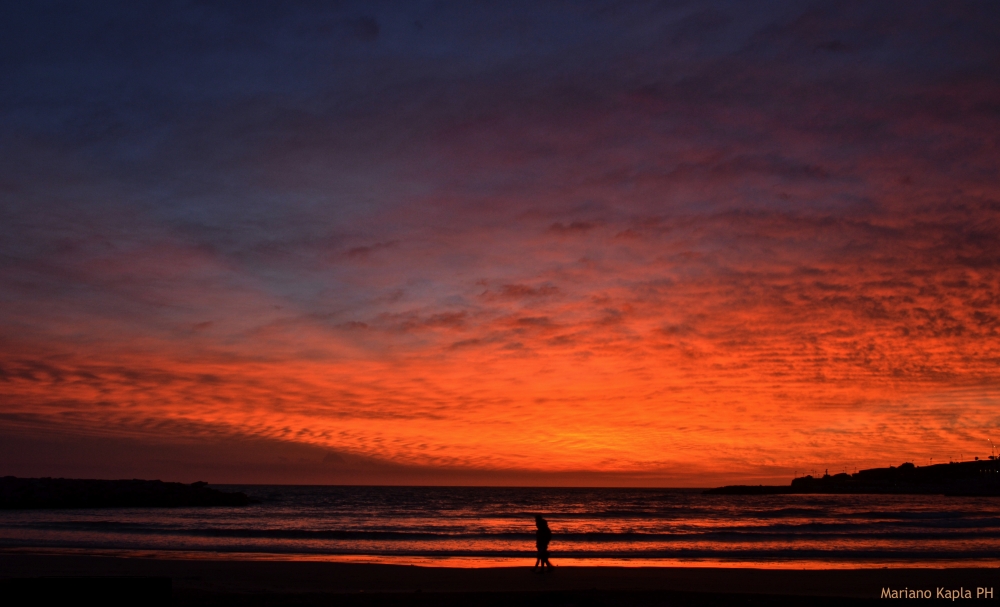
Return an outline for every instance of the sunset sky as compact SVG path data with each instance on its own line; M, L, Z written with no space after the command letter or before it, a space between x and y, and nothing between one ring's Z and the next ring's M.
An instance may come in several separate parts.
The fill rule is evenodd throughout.
M209 482L699 486L741 482L788 482L793 474L987 456L1000 430L1000 3L990 2L788 2L205 3L9 2L0 13L0 475L152 478Z

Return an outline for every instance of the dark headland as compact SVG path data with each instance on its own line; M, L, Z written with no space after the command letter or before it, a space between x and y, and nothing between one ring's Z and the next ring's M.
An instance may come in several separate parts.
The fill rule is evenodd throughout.
M253 501L243 492L224 492L210 488L203 482L188 484L155 480L106 480L51 478L21 478L8 476L0 478L0 509L85 508L114 507L180 507L245 506Z
M817 477L810 475L793 479L790 485L733 485L705 490L704 494L737 495L807 494L934 494L954 496L1000 496L1000 459L990 455L989 459L939 464L918 467L908 461L900 465L862 470L852 474L842 473Z

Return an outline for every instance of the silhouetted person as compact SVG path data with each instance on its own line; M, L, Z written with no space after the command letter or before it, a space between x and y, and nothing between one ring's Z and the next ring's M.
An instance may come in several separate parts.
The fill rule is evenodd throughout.
M535 521L537 529L536 534L536 545L538 553L534 569L544 571L548 568L553 566L549 561L548 552L548 546L552 537L552 532L548 525L547 521L539 515L535 515Z

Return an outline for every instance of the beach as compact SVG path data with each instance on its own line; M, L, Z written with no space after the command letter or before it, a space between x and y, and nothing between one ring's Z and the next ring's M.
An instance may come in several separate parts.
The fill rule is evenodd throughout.
M686 605L747 604L812 605L863 604L881 599L883 589L927 589L936 597L937 588L969 590L974 598L978 588L1000 588L1000 570L981 568L925 568L802 570L792 569L562 566L545 575L533 573L528 560L523 567L461 568L334 562L136 558L18 552L0 553L0 584L16 580L34 580L51 586L53 579L68 583L89 578L170 578L173 605L450 605L469 604L634 605L677 604Z
M939 588L946 591L1000 588L995 547L1000 531L1000 511L992 500L935 496L807 495L769 496L713 496L690 490L624 489L240 486L259 503L239 508L137 508L10 510L0 513L0 576L27 590L25 604L36 603L37 593L49 593L55 602L87 595L120 596L119 604L148 604L152 595L172 597L161 605L600 605L860 604L882 600L883 592L918 590L934 599ZM553 529L552 553L554 572L534 573L535 524L531 512L544 512Z

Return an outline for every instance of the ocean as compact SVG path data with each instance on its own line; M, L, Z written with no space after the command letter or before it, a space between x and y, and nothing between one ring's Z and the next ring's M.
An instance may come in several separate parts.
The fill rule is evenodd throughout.
M681 566L802 568L999 566L1000 498L970 498L918 495L827 495L709 496L687 489L295 486L214 486L219 489L243 491L261 502L244 508L111 509L0 511L0 549L7 551L62 552L192 558L323 560L476 567L534 563L534 514L547 517L554 534L550 552L554 565Z

